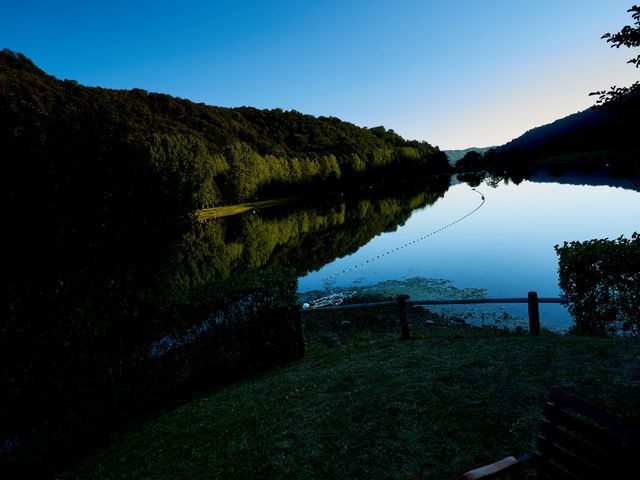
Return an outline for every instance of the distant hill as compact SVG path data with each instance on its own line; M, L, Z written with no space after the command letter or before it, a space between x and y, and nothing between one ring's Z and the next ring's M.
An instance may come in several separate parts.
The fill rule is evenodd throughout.
M590 108L567 116L548 124L531 129L526 132L522 135L497 148L498 151L514 148L528 149L543 145L555 137L564 137L594 130L599 130L612 124L616 120L617 116L612 112Z
M470 147L470 148L459 150L444 150L445 155L446 154L449 161L451 165L454 165L468 153L473 151L478 153L483 154L490 149L495 147Z
M571 169L592 170L604 168L614 175L633 175L640 170L640 144L638 140L638 132L640 128L640 95L633 93L605 106L590 108L528 131L519 137L484 154L483 161L486 167L495 174L500 175L510 172L546 168L557 173Z

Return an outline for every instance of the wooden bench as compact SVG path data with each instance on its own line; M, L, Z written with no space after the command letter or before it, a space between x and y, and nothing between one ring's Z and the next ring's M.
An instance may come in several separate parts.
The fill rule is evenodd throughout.
M474 480L493 477L517 465L527 462L537 469L541 478L581 480L579 479L640 479L640 426L583 400L561 389L552 388L550 398L544 408L543 418L536 443L536 452L518 457L508 457L492 464L466 472L461 476L461 480Z

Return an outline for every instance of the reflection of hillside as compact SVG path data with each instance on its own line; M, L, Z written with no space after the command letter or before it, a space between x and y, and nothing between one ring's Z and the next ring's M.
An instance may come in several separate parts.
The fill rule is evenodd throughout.
M535 183L552 183L573 185L604 186L616 187L631 190L640 190L640 178L636 177L632 178L621 177L617 178L608 175L606 171L602 170L591 173L572 171L567 172L559 176L555 176L545 172L538 172L529 177L528 180Z
M626 177L618 177L612 176L604 169L592 171L569 170L560 174L553 174L546 170L542 170L532 173L517 175L495 175L485 172L480 172L468 174L459 174L452 178L452 185L459 183L464 182L473 187L477 186L483 181L491 186L496 186L501 182L519 184L524 180L534 183L552 183L560 185L568 185L597 187L601 186L619 188L629 190L640 191L640 176Z
M352 253L380 233L394 230L406 221L414 210L434 203L443 196L448 186L448 179L440 185L394 194L388 193L367 198L343 198L331 204L291 208L277 213L265 212L218 219L207 223L194 225L193 229L182 238L179 281L185 287L200 285L210 280L226 278L242 271L270 266L291 266L301 275L318 268L338 257Z

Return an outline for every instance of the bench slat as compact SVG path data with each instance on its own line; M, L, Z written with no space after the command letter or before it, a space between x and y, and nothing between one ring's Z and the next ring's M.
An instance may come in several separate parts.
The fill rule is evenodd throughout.
M550 394L550 398L555 404L591 419L600 425L621 435L632 441L640 444L640 426L625 419L620 416L587 402L576 396L558 388L553 388Z
M550 461L550 460L535 452L532 456L532 464L537 471L547 475L543 478L551 478L557 480L583 480Z
M603 428L587 418L580 417L573 413L562 409L558 406L551 404L546 404L544 410L544 416L550 423L561 427L572 432L576 436L604 451L607 455L613 458L619 459L629 454L632 449L629 445L627 440L616 434Z
M566 467L567 470L575 474L580 478L604 478L604 471L585 459L579 457L561 446L553 443L541 436L538 436L536 446L541 455L558 464Z
M588 458L592 463L605 469L613 468L616 463L607 452L589 443L582 438L572 433L562 429L558 425L550 423L548 420L543 420L540 426L540 432L542 436L551 442L561 445L576 455L581 458Z

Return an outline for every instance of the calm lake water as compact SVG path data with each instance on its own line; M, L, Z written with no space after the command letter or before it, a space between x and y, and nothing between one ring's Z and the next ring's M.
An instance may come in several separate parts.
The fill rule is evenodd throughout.
M501 181L496 184L482 183L475 189L464 183L453 185L434 203L415 210L405 222L394 231L378 234L352 254L336 259L299 279L299 292L331 288L346 289L371 285L390 280L423 279L445 279L451 283L440 282L445 294L453 289L485 289L486 297L526 297L528 291L537 291L540 296L557 297L561 293L558 287L557 258L553 246L566 241L625 236L639 230L640 195L634 182L576 175L557 179L541 177L533 178L518 185ZM473 307L447 307L443 310L482 323L499 321L510 328L518 324L526 324L526 305ZM557 331L564 331L571 325L571 319L562 305L540 305L542 326ZM485 202L476 212L447 228L438 230L467 215L482 203L479 191L485 196ZM410 292L413 299L428 298L429 289L414 291ZM410 280L407 289L416 283Z

